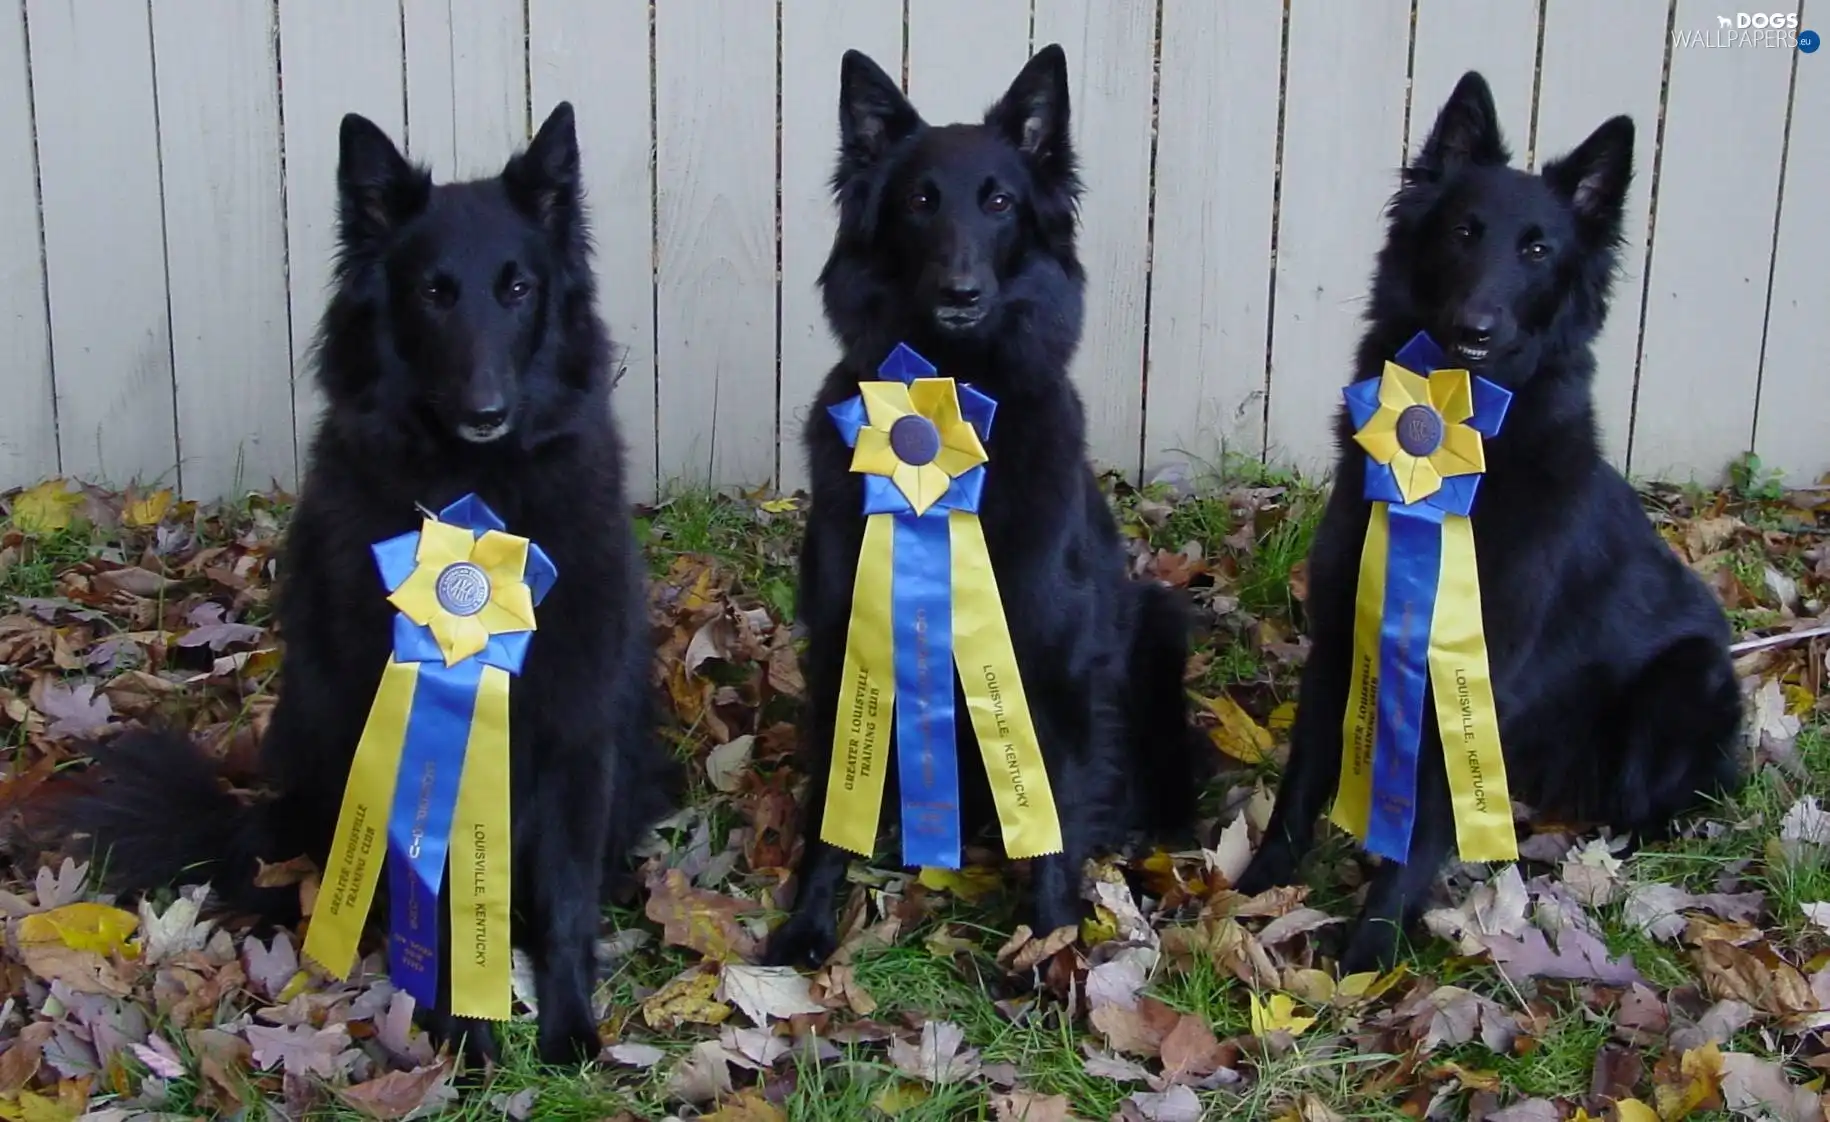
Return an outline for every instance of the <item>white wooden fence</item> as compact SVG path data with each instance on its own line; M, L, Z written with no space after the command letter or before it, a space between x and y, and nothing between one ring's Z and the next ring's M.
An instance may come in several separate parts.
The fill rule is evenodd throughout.
M1819 336L1830 314L1830 226L1822 211L1830 170L1830 52L1691 42L1737 16L1734 0L654 0L0 0L0 488L59 473L118 483L161 479L199 497L294 481L318 406L306 359L329 270L338 117L352 109L372 117L442 177L493 173L558 99L577 104L608 321L627 354L617 398L639 491L685 482L800 485L799 421L834 353L812 288L834 221L825 186L835 145L838 56L856 46L897 72L930 121L976 117L1038 45L1063 42L1073 75L1074 128L1088 179L1082 244L1091 279L1088 329L1077 369L1100 462L1135 473L1180 458L1215 464L1224 450L1315 469L1328 455L1328 420L1344 376L1395 170L1465 68L1488 75L1517 158L1530 165L1569 148L1612 113L1632 113L1639 127L1627 253L1596 386L1610 452L1637 476L1714 478L1747 448L1799 480L1830 469L1830 404ZM1762 0L1760 7L1798 13L1802 0Z

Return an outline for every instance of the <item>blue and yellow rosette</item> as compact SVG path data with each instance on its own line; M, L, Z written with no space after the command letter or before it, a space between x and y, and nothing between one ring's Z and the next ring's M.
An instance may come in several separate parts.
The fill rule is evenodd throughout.
M1007 854L1016 859L1061 852L1059 821L978 515L995 402L984 393L945 377L908 346L899 344L878 369L884 380L860 383L860 394L827 410L853 453L851 470L863 474L866 527L857 567L821 833L824 842L866 857L873 855L881 811L892 722L896 737L903 864L958 869L962 853L954 685L955 668L992 789Z
M1485 463L1484 440L1497 436L1512 396L1508 391L1463 369L1442 369L1445 355L1426 333L1418 333L1379 376L1352 384L1343 391L1356 441L1369 455L1364 496L1373 503L1362 554L1357 588L1352 667L1339 786L1330 817L1380 857L1401 863L1407 859L1415 817L1416 786L1426 684L1433 696L1450 788L1459 854L1463 861L1516 860L1517 852L1484 631L1471 511Z
M510 677L520 673L535 626L534 610L553 585L557 570L536 544L512 534L481 500L470 494L425 519L420 530L382 541L371 548L394 607L393 647L352 762L325 875L304 946L305 954L338 978L348 978L385 858L390 883L389 968L393 982L426 1008L434 1003L439 981L438 899L450 856L451 1012L460 1016L506 1021L511 1011L509 919L511 862L509 738Z

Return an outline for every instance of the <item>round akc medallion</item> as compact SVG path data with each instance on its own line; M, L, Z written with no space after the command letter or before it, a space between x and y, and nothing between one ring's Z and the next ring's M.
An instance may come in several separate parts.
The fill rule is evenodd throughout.
M892 451L903 463L915 466L922 466L931 462L937 457L941 447L940 436L935 425L927 417L911 414L897 419L890 428L889 439Z
M1428 405L1413 405L1406 408L1399 416L1396 426L1396 434L1400 447L1412 456L1425 457L1436 451L1441 445L1444 434L1442 417Z
M473 562L463 561L448 565L439 575L436 585L436 596L441 607L452 615L467 617L476 615L488 604L491 592L490 581L485 571Z

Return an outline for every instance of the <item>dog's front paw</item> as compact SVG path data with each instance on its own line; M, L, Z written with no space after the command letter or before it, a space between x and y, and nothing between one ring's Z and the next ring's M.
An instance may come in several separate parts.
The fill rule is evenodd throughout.
M1254 856L1234 887L1237 892L1253 897L1265 891L1294 883L1297 878L1297 861L1288 846L1267 841Z
M1389 919L1367 915L1361 917L1340 960L1340 971L1343 976L1367 972L1383 973L1390 970L1397 962L1401 932L1400 927Z
M1032 932L1037 939L1043 938L1064 927L1079 927L1082 921L1091 914L1091 909L1084 902L1072 897L1061 898L1037 899L1032 910Z
M767 965L774 966L819 967L837 950L838 940L835 917L822 911L795 911L770 935L764 958Z
M428 1011L424 1018L425 1028L435 1046L450 1047L462 1057L465 1067L473 1073L479 1073L500 1065L499 1045L492 1025L488 1021Z
M543 1009L539 1017L538 1053L543 1063L552 1066L573 1066L593 1061L603 1049L595 1019L586 1008L563 1010Z

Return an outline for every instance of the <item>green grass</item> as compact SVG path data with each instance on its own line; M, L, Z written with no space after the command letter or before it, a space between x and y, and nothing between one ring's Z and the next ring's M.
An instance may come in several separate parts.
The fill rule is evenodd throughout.
M89 559L97 551L93 531L85 525L75 525L45 536L26 536L19 547L19 559L0 571L0 596L36 598L56 595L56 575L66 568ZM13 528L9 519L0 523L0 533Z
M761 597L786 621L794 618L795 574L802 521L795 500L782 500L785 509L773 512L761 504L710 491L688 490L671 496L636 518L636 536L650 562L651 573L662 575L681 555L698 554L713 557L736 576L735 591Z

